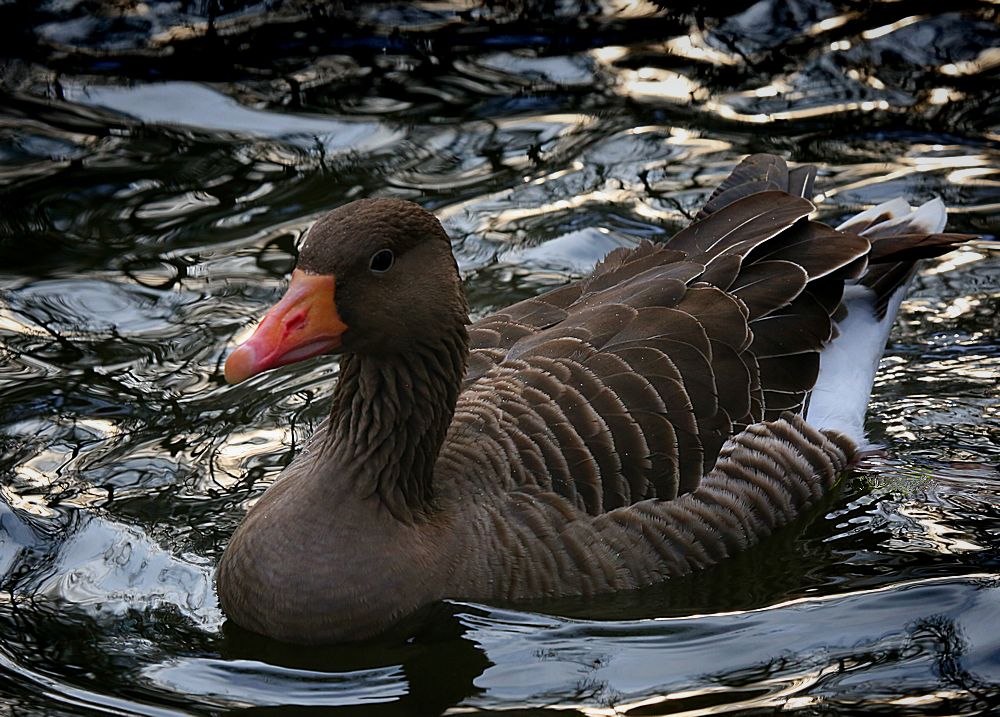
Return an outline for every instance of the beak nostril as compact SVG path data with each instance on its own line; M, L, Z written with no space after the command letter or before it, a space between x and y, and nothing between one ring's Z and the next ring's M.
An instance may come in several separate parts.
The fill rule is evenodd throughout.
M302 329L307 324L307 313L304 311L300 311L288 319L285 323L285 335Z

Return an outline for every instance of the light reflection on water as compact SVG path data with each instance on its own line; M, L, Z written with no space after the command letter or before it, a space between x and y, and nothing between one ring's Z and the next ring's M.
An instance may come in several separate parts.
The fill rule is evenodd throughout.
M982 711L1000 705L998 553L998 249L987 239L930 263L914 285L877 380L868 425L888 454L868 462L813 520L726 565L664 587L590 602L569 600L510 609L444 604L372 644L316 650L289 649L223 626L211 585L212 567L240 517L322 420L338 367L322 360L226 388L220 370L226 352L282 291L299 236L321 212L362 195L414 198L436 211L452 236L474 314L480 315L583 274L609 249L679 230L743 153L767 150L820 165L818 214L831 222L902 193L915 202L938 194L949 206L952 229L996 236L1000 204L996 71L1000 50L995 4L965 1L948 9L760 1L727 16L693 4L665 14L652 3L609 3L550 17L489 6L459 17L450 3L364 6L341 20L342 36L289 1L267 18L255 7L216 20L243 62L233 71L210 63L196 3L123 9L117 21L66 2L59 14L37 5L38 52L3 66L0 111L0 491L0 694L28 713L69 714L98 709L148 714L207 713L252 706L341 706L347 713L408 714L556 707L597 715L788 709L812 713Z

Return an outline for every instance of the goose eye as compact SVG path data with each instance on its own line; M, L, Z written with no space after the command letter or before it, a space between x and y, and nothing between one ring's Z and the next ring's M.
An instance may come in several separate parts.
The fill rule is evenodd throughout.
M394 262L394 255L392 251L388 249L384 249L375 253L370 260L370 271L377 273L383 273L389 270L392 266Z

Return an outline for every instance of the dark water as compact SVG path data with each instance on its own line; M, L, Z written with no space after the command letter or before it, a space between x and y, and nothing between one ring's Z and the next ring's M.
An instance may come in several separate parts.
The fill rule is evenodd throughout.
M997 311L1000 250L987 239L927 265L903 311L876 384L869 429L889 455L848 480L813 519L717 570L651 590L597 600L519 606L441 605L371 644L308 650L268 643L224 623L212 587L212 569L237 522L323 416L337 366L322 359L227 388L219 366L230 347L280 294L299 236L319 214L354 197L380 195L416 199L437 212L452 236L475 312L482 313L581 275L610 248L676 231L741 154L760 150L821 164L819 216L833 221L893 196L945 199L954 230L996 236L1000 204L1000 6L989 2L743 2L727 17L710 5L614 2L365 4L193 2L104 3L48 0L0 5L0 345L0 714L217 714L232 710L302 715L309 708L354 715L412 715L501 711L522 716L555 707L586 715L743 714L974 714L1000 710L1000 508Z

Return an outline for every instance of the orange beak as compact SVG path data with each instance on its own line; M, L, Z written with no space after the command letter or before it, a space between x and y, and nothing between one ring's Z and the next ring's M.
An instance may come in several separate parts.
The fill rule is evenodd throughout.
M227 383L235 384L266 370L300 361L338 349L347 326L340 318L335 303L335 277L330 275L313 275L297 269L293 271L289 287L282 299L266 315L250 339L238 347L227 359L224 372Z

